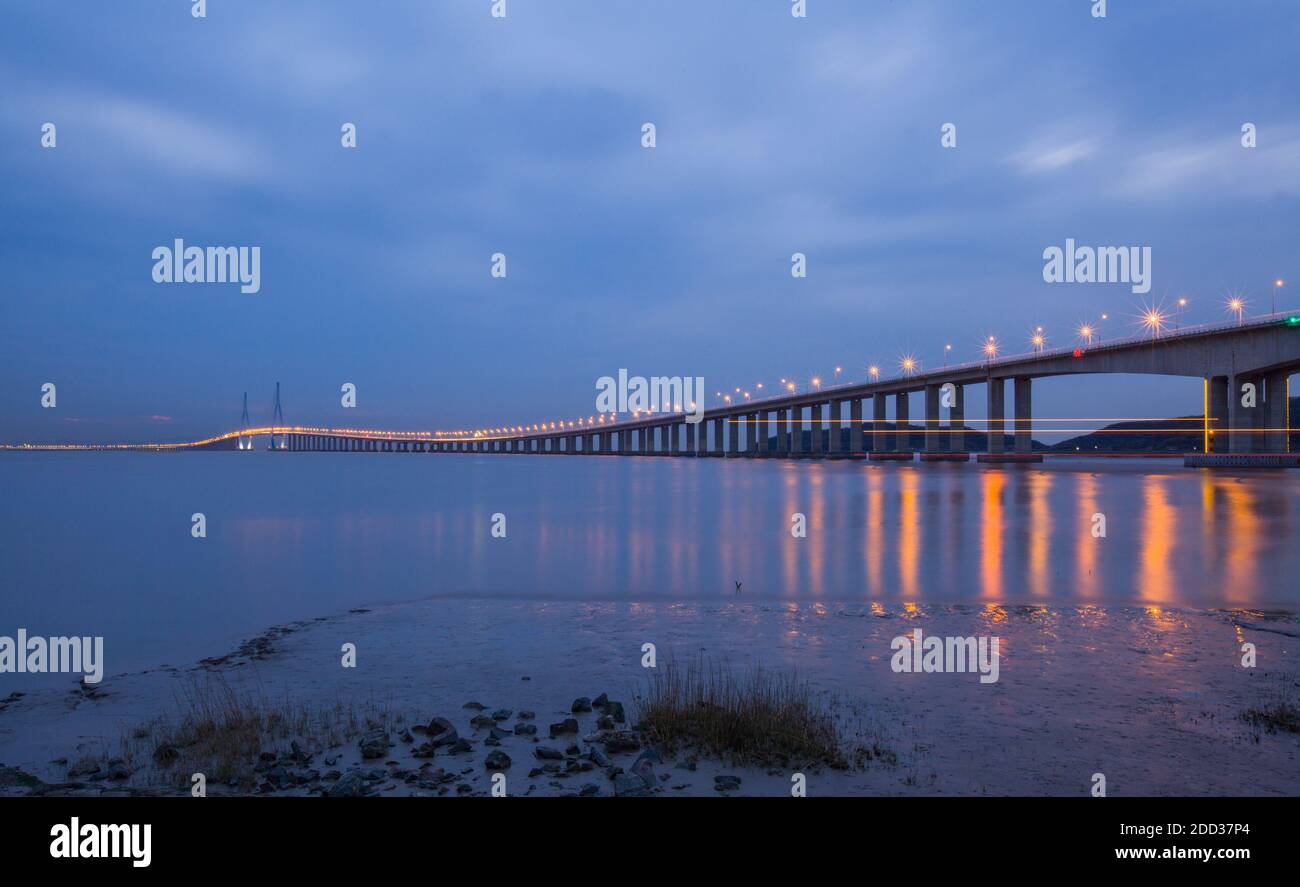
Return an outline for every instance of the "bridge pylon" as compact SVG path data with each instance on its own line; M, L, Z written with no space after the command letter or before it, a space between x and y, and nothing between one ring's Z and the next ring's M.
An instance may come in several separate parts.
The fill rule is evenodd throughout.
M247 401L247 392L243 392L243 406L241 418L241 432L247 432L250 426L250 420ZM253 450L253 438L245 433L240 436L238 440L238 450Z
M275 427L283 427L284 423L283 415L281 406L280 387L280 383L276 381L274 409L272 425ZM270 436L269 450L285 449L285 436L272 433Z

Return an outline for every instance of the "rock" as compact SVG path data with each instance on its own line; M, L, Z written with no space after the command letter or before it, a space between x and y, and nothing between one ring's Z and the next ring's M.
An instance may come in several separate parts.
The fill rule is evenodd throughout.
M599 748L591 747L587 754L587 758L597 766L602 768L606 768L612 766L612 761Z
M492 716L480 714L471 719L470 724L476 729L492 728L496 723Z
M390 742L386 731L381 730L365 734L359 742L361 753L363 759L377 759L385 756L390 746Z
M575 743L566 747L565 754L569 756L577 756L581 754L581 748Z
M715 790L720 792L731 791L739 789L741 785L741 779L733 775L719 775L715 777Z
M591 703L592 708L599 710L604 709L608 704L608 697L606 693L602 693L594 699Z
M607 735L604 739L605 751L609 754L617 754L638 751L641 747L640 739L636 734L629 731L621 731Z
M169 743L163 743L156 748L153 754L154 761L161 766L168 766L176 762L180 757L180 753L176 746Z
M507 709L497 709L491 713L491 718L496 721L508 720L512 715L512 711Z
M512 760L506 753L499 750L495 750L487 755L485 759L485 765L487 769L496 771L508 769L512 765Z
M324 792L325 797L360 797L366 794L368 790L364 778L358 770L350 770Z
M597 720L597 729L603 731L612 731L616 729L615 721L609 715L600 715Z
M516 723L514 727L514 733L517 735L534 735L537 733L537 729L535 725L523 723Z
M547 760L563 760L563 755L559 750L552 747L539 745L534 750L534 754L538 759Z
M464 704L463 708L479 711L486 709L486 706L476 701L470 701Z
M629 768L629 772L641 778L648 788L653 786L655 780L654 763L658 756L653 753L653 749L647 749L640 754Z
M569 718L561 722L550 725L549 730L551 738L566 734L577 734L579 731L579 726L576 719Z
M571 708L572 713L583 713L592 711L592 703L590 699L586 697L579 697L573 701Z
M508 738L511 734L508 732L497 727L493 727L490 731L490 738L500 741Z
M535 712L528 710L521 710L518 714L518 719L523 720L531 720L535 718Z
M467 753L472 751L472 746L470 742L463 738L459 738L448 749L448 753L453 755Z
M614 778L614 793L616 797L649 797L650 792L646 784L640 777L629 774L620 774Z
M625 723L625 714L622 702L611 701L606 704L605 708L606 714L613 718L616 723Z
M594 783L587 783L582 786L579 792L579 796L582 797L598 796L600 793L600 788L598 784Z
M426 733L429 738L428 744L435 748L452 744L459 739L458 732L450 720L442 717L434 717L426 728Z
M414 737L409 729L405 729L400 733L400 738L403 743L411 743L414 741Z

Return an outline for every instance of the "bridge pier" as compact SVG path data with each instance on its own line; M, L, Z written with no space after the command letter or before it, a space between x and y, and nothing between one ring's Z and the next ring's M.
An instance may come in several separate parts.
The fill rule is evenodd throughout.
M1005 448L1004 430L1005 416L1005 380L1000 378L990 378L987 384L987 451L991 454L998 454L1003 452Z
M1016 377L1014 381L1015 411L1015 452L1022 455L1032 453L1032 379L1028 377Z
M924 449L926 453L935 454L942 452L942 436L940 432L940 386L936 384L928 384L924 390L925 416L923 437L925 445Z
M1289 371L1276 371L1268 374L1265 378L1266 399L1265 404L1265 424L1266 430L1263 436L1265 443L1265 453L1284 454L1289 451Z
M785 457L788 453L788 448L789 442L788 437L789 415L788 411L784 409L777 409L775 415L775 428L776 448L775 452L778 457Z
M1259 404L1262 397L1261 386L1262 379L1252 374L1233 374L1228 398L1229 414L1229 452L1235 454L1255 453L1254 441L1256 436L1256 417L1259 411ZM1243 406L1243 385L1254 385L1256 407Z
M965 438L965 433L962 429L964 422L964 385L955 383L955 393L954 404L950 409L949 419L950 431L950 452L965 454L967 450Z
M713 447L711 453L714 456L725 456L724 427L724 421L721 417L713 421Z
M888 452L889 446L888 433L886 429L887 396L881 393L875 393L872 398L873 427L870 442L869 451L875 453Z
M825 450L823 435L823 406L820 402L811 406L810 414L810 449L813 456L819 458L824 456Z
M792 406L790 410L791 424L790 456L799 457L804 453L803 442L803 406Z
M849 456L855 456L864 451L863 440L865 429L863 423L861 398L852 398L850 402L849 437L848 450Z
M737 417L733 415L726 420L728 426L728 446L727 455L730 457L736 457L740 456L740 423Z
M909 393L904 391L895 394L895 432L892 450L898 453L912 453L909 425L910 421L910 400Z
M828 432L828 453L831 458L838 458L842 456L844 450L841 423L843 401L832 399L829 403Z

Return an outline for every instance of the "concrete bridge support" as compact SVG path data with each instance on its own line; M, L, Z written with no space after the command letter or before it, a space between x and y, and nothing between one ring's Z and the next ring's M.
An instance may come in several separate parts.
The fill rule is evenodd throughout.
M875 394L872 398L873 427L869 442L871 452L887 452L890 448L889 434L886 429L887 396L882 394Z
M937 453L942 452L943 436L940 432L940 386L936 384L931 384L926 386L924 395L925 399L925 423L924 427L925 451L929 453Z
M1233 374L1228 395L1229 419L1229 453L1243 454L1256 452L1255 443L1257 422L1256 418L1261 411L1262 395L1262 380L1259 376L1244 374ZM1253 386L1254 407L1243 405L1243 399L1248 394L1242 389L1247 385Z
M727 455L731 457L739 457L741 454L740 441L740 430L741 422L739 418L735 416L731 416L726 420L728 427L728 448Z
M714 420L713 427L713 444L712 455L717 456L725 456L724 429L724 420L720 418Z
M788 435L789 421L789 415L787 410L779 409L776 412L775 428L776 448L776 454L779 458L787 455L789 451L789 439Z
M967 453L964 431L960 430L964 423L964 385L955 384L955 391L954 406L950 407L949 422L951 431L949 446L950 452L957 453Z
M697 423L686 422L686 437L685 450L688 454L693 455L697 452L696 435L697 427Z
M1289 446L1289 373L1285 371L1269 373L1265 378L1265 400L1264 421L1266 430L1262 436L1265 452L1277 454L1288 453Z
M825 445L823 437L823 405L818 403L811 406L810 427L810 448L812 456L820 458L825 455Z
M863 434L864 430L862 418L862 398L852 398L850 402L849 432L848 451L849 455L856 455L863 452Z
M766 457L769 453L770 443L767 430L767 420L768 412L762 411L756 415L754 427L757 446L755 452L760 457Z
M1005 448L1004 432L1005 418L1005 380L1000 378L990 378L987 385L987 449L989 453L1003 453Z
M1032 379L1027 377L1017 377L1014 381L1015 411L1015 452L1019 454L1027 454L1032 452Z
M841 423L842 413L842 400L830 400L829 405L828 438L828 452L831 458L837 458L843 455L844 448L843 444Z
M910 400L908 392L900 392L895 395L895 433L891 450L898 453L911 452L910 432L907 427L910 421Z
M802 405L790 408L790 455L797 458L804 453L803 443L803 410Z

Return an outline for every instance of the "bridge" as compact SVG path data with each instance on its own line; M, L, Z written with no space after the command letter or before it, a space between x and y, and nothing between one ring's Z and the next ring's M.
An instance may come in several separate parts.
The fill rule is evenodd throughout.
M707 408L698 422L689 422L683 412L666 412L470 431L393 431L287 425L282 420L277 383L275 425L249 428L246 407L242 428L210 438L177 444L11 445L6 449L142 449L147 450L250 449L254 437L268 437L270 450L297 451L540 454L785 458L862 458L895 461L916 459L910 443L913 434L923 434L922 461L968 461L971 455L965 413L967 389L982 385L986 404L986 449L974 455L982 462L1029 462L1043 459L1033 448L1033 380L1054 376L1088 374L1148 374L1193 377L1203 380L1205 408L1200 446L1184 457L1188 465L1300 466L1300 457L1289 453L1289 375L1300 369L1300 311L1219 324L1204 325L1072 348L1045 349L999 358L991 341L986 359L887 379L843 384ZM909 394L922 393L925 413L919 431L909 416ZM1014 414L1008 417L1006 389L1011 382Z

